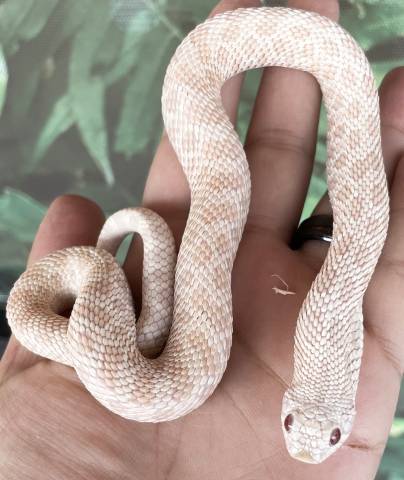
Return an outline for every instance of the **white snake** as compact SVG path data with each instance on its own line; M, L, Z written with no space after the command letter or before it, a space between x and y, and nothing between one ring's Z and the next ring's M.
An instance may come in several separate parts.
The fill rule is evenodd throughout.
M177 50L166 72L162 98L164 124L190 184L192 203L174 274L175 252L171 233L161 218L146 209L125 209L108 218L96 247L74 247L52 253L28 269L15 284L8 301L7 314L12 329L19 341L33 352L74 367L85 386L105 407L130 420L157 422L175 419L199 407L212 393L222 377L229 357L232 337L231 271L249 208L250 178L244 150L223 108L220 93L222 84L230 77L247 69L275 65L311 72L321 85L328 116L328 187L334 215L333 240L323 266L310 289L299 314L295 338L293 383L284 396L281 417L289 454L304 461L322 462L344 442L352 428L363 341L362 300L384 243L388 224L388 195L381 151L378 97L371 70L365 56L352 38L337 24L317 14L292 9L263 7L226 12L203 23L188 35ZM144 241L143 308L137 325L130 291L124 273L113 257L124 236L137 231ZM74 302L69 321L59 314Z

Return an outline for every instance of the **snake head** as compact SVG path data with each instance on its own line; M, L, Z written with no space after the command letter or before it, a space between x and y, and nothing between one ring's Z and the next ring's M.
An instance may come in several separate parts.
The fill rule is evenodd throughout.
M282 427L288 452L295 459L308 463L321 463L338 449L345 441L351 432L355 413L353 408L348 412L336 411L335 406L319 405L313 402L299 401L287 392L284 397L281 417L282 423Z

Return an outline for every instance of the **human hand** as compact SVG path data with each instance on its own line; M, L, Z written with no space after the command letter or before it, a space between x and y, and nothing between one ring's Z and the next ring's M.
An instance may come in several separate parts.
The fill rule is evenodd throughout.
M0 478L15 479L130 479L137 478L158 480L164 478L224 480L247 479L372 479L376 470L388 435L397 398L404 359L400 349L404 334L399 324L404 307L401 291L404 286L403 261L400 246L404 225L400 212L404 205L404 163L399 161L404 152L404 118L400 118L404 103L404 69L398 70L387 76L381 90L381 103L383 146L387 170L391 182L392 207L390 231L386 247L365 298L365 347L357 403L358 412L353 433L344 446L321 465L306 465L290 458L284 445L280 416L283 393L292 378L293 338L298 311L326 253L325 245L308 241L300 251L291 251L288 245L299 220L309 180L315 149L320 93L317 84L309 74L271 67L265 71L247 138L246 149L252 175L252 197L249 217L233 271L234 333L231 357L222 382L203 406L182 419L156 425L127 421L107 411L82 386L73 369L33 355L12 339L0 365ZM67 196L53 202L37 234L30 257L30 264L51 251L74 245L94 244L103 222L103 215L95 204L77 197ZM161 214L171 226L179 245L189 206L189 191L184 175L167 138L163 136L146 185L143 204ZM139 305L139 244L135 241L124 265ZM242 77L235 77L223 87L223 102L234 123ZM296 0L289 5L318 11L336 19L338 7L336 1ZM255 0L222 1L214 13L239 6L259 6ZM273 287L282 287L274 274L284 279L295 295L282 296L275 293ZM317 209L322 212L330 210L326 200Z

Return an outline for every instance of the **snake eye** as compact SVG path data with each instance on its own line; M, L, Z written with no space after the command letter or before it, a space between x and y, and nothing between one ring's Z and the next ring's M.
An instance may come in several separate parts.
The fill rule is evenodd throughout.
M288 414L285 418L284 423L284 427L287 432L291 432L290 431L294 421L294 418L292 414Z
M330 437L330 446L334 446L340 441L341 437L341 432L339 428L336 428L332 430Z

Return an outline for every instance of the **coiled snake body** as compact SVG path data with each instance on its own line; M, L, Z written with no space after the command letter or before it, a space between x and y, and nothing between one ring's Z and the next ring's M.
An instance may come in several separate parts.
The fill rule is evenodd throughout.
M320 15L293 9L264 7L223 13L196 27L179 46L166 72L162 98L163 115L166 128L190 184L192 203L174 274L175 258L174 242L167 225L154 213L144 209L125 209L108 218L96 247L75 247L52 253L28 269L14 285L6 310L13 332L24 345L36 353L74 367L85 386L105 407L131 420L155 422L175 419L198 407L211 395L223 375L231 349L232 329L231 271L249 208L250 178L244 150L221 104L220 87L229 77L248 69L272 65L300 69L312 73L321 85L328 116L328 187L334 215L333 240L326 259L301 308L296 328L293 383L285 394L281 415L286 443L290 454L304 461L319 462L334 452L350 433L355 413L355 398L362 352L362 299L384 243L388 221L388 197L381 150L378 97L371 70L361 49L341 27ZM124 236L134 231L141 234L144 244L143 309L137 325L127 278L113 256ZM59 314L74 302L69 321Z

